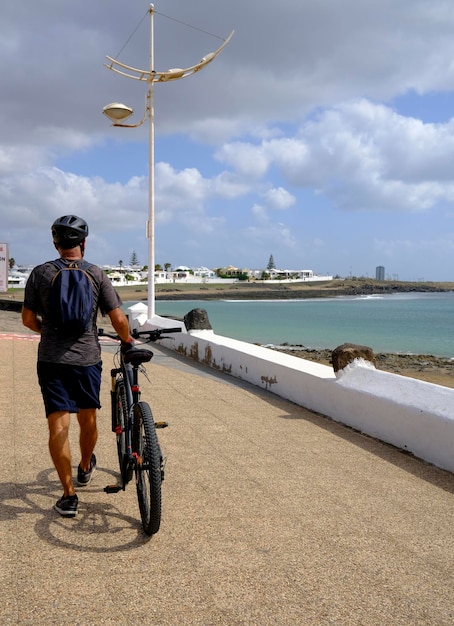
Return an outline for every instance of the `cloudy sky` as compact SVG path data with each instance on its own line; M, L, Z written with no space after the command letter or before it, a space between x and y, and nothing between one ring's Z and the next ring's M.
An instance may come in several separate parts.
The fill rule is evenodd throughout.
M454 5L451 0L262 0L231 0L226 4L207 0L155 0L155 69L192 66L235 30L234 38L214 62L192 77L155 86L156 262L162 265L265 267L272 253L277 267L342 275L375 276L375 266L384 264L387 276L404 280L454 280ZM61 0L2 0L0 7L0 241L10 244L10 254L20 264L36 264L54 256L49 225L61 214L77 213L90 224L86 258L100 264L128 263L134 250L141 264L147 264L148 246L145 231L148 209L148 125L135 129L112 128L101 107L116 100L130 104L137 111L132 121L139 121L144 113L146 84L114 74L103 66L107 54L130 66L149 68L149 3L142 0L94 0L78 3Z

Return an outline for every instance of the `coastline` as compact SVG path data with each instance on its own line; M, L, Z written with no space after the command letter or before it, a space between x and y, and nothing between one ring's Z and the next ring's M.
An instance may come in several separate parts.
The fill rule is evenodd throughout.
M374 295L417 292L434 293L454 291L454 282L414 282L392 281L378 281L370 279L355 279L351 278L319 282L294 282L286 283L277 281L267 282L240 282L223 285L219 283L156 283L155 288L155 300L195 300L252 299L261 300L332 298L345 296ZM146 285L114 286L123 301L146 301L148 297L148 289ZM0 310L19 310L24 296L24 288L17 288L0 295Z
M391 353L376 353L376 367L381 370L452 388L454 388L454 361L428 355L403 355ZM20 312L21 301L15 300L12 310L0 309L0 333L32 333L22 325ZM326 349L322 350L307 349L303 346L289 346L283 345L270 348L288 353L301 358L331 366L331 350ZM98 319L98 325L107 328L111 328L109 319L100 317ZM121 293L123 299L140 299L130 294Z
M380 352L375 354L376 364L376 369L413 378L427 382L444 386L454 388L454 361L444 358L437 357L429 355L384 353ZM331 350L325 349L318 350L295 346L291 348L284 346L277 346L271 349L273 349L315 362L331 366Z
M268 283L256 282L240 282L227 285L198 283L156 284L155 300L192 300L249 299L262 300L330 298L345 296L372 295L418 292L432 293L439 292L454 291L454 283L429 283L363 280L336 280L323 282L283 283L276 281ZM147 286L135 287L118 287L117 289L123 300L147 300Z

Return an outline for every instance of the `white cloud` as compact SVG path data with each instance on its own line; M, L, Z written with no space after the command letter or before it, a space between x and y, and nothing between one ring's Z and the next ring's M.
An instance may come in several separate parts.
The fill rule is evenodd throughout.
M163 222L182 218L186 223L192 219L199 220L206 210L208 202L213 198L234 199L248 192L250 188L227 171L210 179L206 178L195 168L187 168L180 171L176 170L167 163L157 163L156 168L156 202L157 210L156 215L157 219ZM208 219L205 215L204 220Z
M263 223L270 222L270 211L284 211L286 210L295 204L295 197L282 187L269 189L261 194L264 204L255 203L251 208L251 213L258 221ZM285 224L278 224L279 228L285 229Z
M246 179L258 179L264 176L269 166L269 160L266 154L259 145L241 142L225 144L217 153L216 156L219 161L232 167L235 171L240 172L242 177Z
M269 221L269 217L265 207L259 204L254 204L251 208L251 212L256 219L261 222L267 222ZM253 232L255 231L250 231Z
M10 176L19 175L22 173L26 173L48 162L49 157L46 149L33 146L16 146L12 144L0 144L0 183L4 180L8 180Z
M248 254L267 259L272 248L279 258L324 260L335 248L336 237L344 233L344 222L367 238L370 221L380 213L375 229L384 221L403 215L393 241L423 244L405 217L432 217L424 246L428 256L439 247L454 261L448 238L438 234L452 231L454 126L447 106L437 124L399 114L388 105L398 94L454 91L454 14L447 0L402 0L397 3L377 1L283 0L279 5L261 0L233 1L210 10L205 3L168 0L155 16L157 69L188 66L222 43L206 33L226 36L233 27L236 32L230 44L214 62L196 76L155 87L156 132L166 155L156 155L156 218L166 237L157 240L171 259L172 245L182 252L198 249L210 256L198 259L198 264L223 263L219 256L230 255L229 262L248 264ZM126 101L136 109L135 121L143 116L146 85L120 77L102 66L107 53L130 65L147 68L149 46L148 5L115 0L87 3L82 12L78 4L47 0L38 4L4 0L0 6L0 70L2 74L0 117L0 222L2 230L19 254L32 255L30 240L36 245L35 256L47 249L49 225L57 215L68 212L87 213L98 254L118 256L121 246L146 246L143 236L148 204L148 182L141 166L125 183L106 181L100 172L115 171L112 143L103 151L103 140L111 138L128 159L129 142L148 143L147 124L133 133L110 128L100 109L110 101ZM194 154L183 154L176 148L179 135L193 140ZM74 156L88 156L83 168L57 167ZM198 157L199 145L213 146L213 153ZM362 250L365 258L373 246L366 238ZM172 135L172 150L165 152L167 135ZM394 259L407 250L396 243ZM194 24L199 30L186 28L183 23ZM345 260L352 246L345 244ZM383 233L372 233L383 242ZM273 222L278 211L281 223Z
M237 135L258 125L265 127L275 120L301 119L315 107L325 107L360 94L373 99L386 99L412 88L421 93L454 88L454 42L452 35L454 20L451 5L443 0L402 0L398 3L314 0L301 4L300 0L285 0L279 4L277 29L276 7L272 2L235 0L212 11L201 3L192 3L187 7L178 0L169 0L154 18L157 32L155 56L157 69L189 66L222 42L168 19L163 14L225 37L234 28L233 40L216 60L199 74L175 83L156 86L156 110L160 130L189 133L210 141ZM149 6L134 2L126 11L122 0L92 3L81 11L77 4L49 0L44 3L28 3L25 20L22 3L5 0L0 7L2 28L0 69L2 73L2 106L0 114L4 139L24 140L36 127L64 129L71 127L85 134L85 141L96 141L96 135L109 132L100 112L105 103L120 99L130 99L138 112L143 110L145 86L114 74L102 66L106 54L117 56L130 66L148 68L149 34L146 13Z
M454 201L454 185L451 174L454 157L454 120L444 124L425 124L418 120L400 116L390 108L363 99L344 103L323 112L315 119L304 124L296 136L270 140L257 144L234 143L224 146L220 154L225 162L236 168L240 176L247 177L253 173L255 178L263 178L272 166L278 167L283 178L294 187L306 188L313 187L321 194L328 195L338 207L347 210L370 210L421 211L430 209L443 200L450 202Z
M271 209L279 210L285 210L294 205L295 203L295 197L282 187L270 189L263 194L267 207Z

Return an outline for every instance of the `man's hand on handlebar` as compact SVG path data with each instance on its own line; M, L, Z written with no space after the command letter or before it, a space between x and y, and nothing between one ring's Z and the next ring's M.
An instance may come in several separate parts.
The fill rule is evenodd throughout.
M130 336L127 341L121 341L121 351L123 354L127 352L134 347L135 342L134 338Z

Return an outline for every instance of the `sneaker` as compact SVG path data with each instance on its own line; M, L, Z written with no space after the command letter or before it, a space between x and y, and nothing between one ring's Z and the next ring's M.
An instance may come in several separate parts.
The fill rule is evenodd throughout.
M85 486L89 484L96 467L96 457L93 453L92 455L89 468L86 472L82 470L80 465L80 463L78 467L77 480L79 486Z
M58 500L54 506L55 510L63 516L68 517L73 517L77 515L78 509L78 498L77 494L69 496L63 496Z

